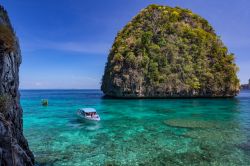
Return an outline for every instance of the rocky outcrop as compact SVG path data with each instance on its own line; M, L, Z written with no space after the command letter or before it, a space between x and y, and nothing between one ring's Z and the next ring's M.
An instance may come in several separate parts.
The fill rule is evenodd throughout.
M212 27L206 20L186 9L182 9L178 7L172 8L167 6L151 5L144 9L136 16L120 31L116 37L109 55L102 81L101 90L108 96L124 98L144 98L201 97L232 97L236 96L240 89L239 80L237 77L237 67L234 61L234 55L228 52L226 47L215 33Z
M19 85L19 67L21 63L21 54L19 45L17 37L16 37L9 20L7 13L1 5L0 7L0 165L7 166L28 166L34 164L34 157L32 153L29 149L28 144L23 134L22 109L20 105L20 97L18 89Z
M242 84L241 87L242 90L250 90L250 78L248 84Z

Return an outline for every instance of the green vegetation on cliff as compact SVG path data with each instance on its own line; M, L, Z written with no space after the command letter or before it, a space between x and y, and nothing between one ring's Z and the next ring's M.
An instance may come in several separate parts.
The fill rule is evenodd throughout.
M122 97L182 97L195 96L199 97L208 96L235 96L239 90L239 81L236 74L238 69L234 62L234 55L228 52L228 50L214 31L210 24L206 20L186 9L182 9L178 7L174 8L156 5L151 5L144 9L125 26L118 34L111 49L102 82L102 89L105 94L113 96Z
M0 113L4 114L5 116L5 114L8 110L8 108L7 108L9 104L9 99L10 101L9 97L5 96L7 95L3 96L5 95L0 95Z
M4 25L0 25L0 43L1 47L0 49L2 49L4 51L13 51L15 46L15 39L14 39L15 37L12 31L9 27Z
M10 24L9 18L8 17L7 12L1 5L0 8L0 52L9 52L14 51L14 48L16 43L15 39L15 35L13 31L13 29Z

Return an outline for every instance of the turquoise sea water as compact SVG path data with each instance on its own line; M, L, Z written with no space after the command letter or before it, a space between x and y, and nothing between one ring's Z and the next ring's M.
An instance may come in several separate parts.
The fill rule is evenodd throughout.
M98 90L21 90L21 102L24 112L24 133L39 165L60 165L75 166L108 165L223 165L227 166L232 165L250 165L250 91L243 91L237 98L231 99L178 99L152 100L148 99L144 100L124 100L102 99L102 93ZM81 107L92 107L96 108L102 119L100 122L87 122L78 118L76 114L76 110ZM49 106L45 107L41 106L41 99L49 98Z

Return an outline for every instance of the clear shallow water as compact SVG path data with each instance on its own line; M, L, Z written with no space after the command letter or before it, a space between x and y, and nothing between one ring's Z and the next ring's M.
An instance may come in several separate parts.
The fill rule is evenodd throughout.
M102 99L102 93L97 90L23 90L21 93L21 102L24 112L24 133L39 165L63 165L72 166L77 165L81 166L100 165L227 165L250 165L250 91L243 91L236 99L182 99L178 100L174 99L166 100L124 100ZM80 119L76 116L76 110L81 107L92 107L96 108L102 119L100 122L87 122ZM49 98L49 107L41 107L41 99Z

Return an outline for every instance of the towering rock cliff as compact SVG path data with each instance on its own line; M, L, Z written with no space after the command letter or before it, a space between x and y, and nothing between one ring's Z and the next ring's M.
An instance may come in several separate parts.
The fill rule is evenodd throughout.
M29 149L27 142L23 135L23 131L22 110L19 99L20 97L18 89L19 83L19 67L21 63L21 54L17 37L16 37L12 27L9 20L7 13L0 4L0 165L7 166L25 166L33 165L34 161L34 158L32 153Z
M151 5L144 9L136 16L120 31L116 37L109 55L102 81L102 91L109 96L125 98L164 97L234 97L239 91L240 85L236 74L238 69L234 61L234 55L229 53L226 47L215 33L212 27L206 20L186 9L182 9L178 7L174 8L156 5Z

